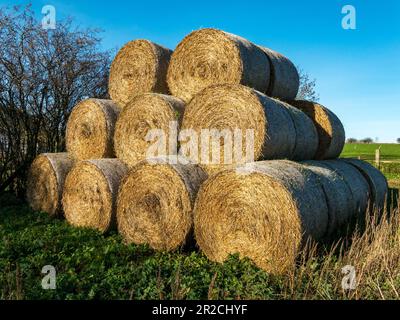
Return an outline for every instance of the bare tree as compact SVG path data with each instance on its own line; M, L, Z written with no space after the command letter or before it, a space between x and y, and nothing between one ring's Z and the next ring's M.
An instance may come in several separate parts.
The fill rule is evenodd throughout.
M1 8L0 17L0 174L0 192L9 189L20 193L24 189L25 171L33 159L39 152L58 152L64 150L64 133L67 119L74 105L86 97L96 97L101 98L107 96L107 77L110 64L110 52L99 50L99 30L87 30L73 29L71 20L58 21L56 30L44 30L36 19L29 6L25 7Z
M316 102L319 101L319 96L316 92L316 79L311 79L309 75L302 69L299 67L296 68L299 70L300 84L300 86L298 94L296 98L296 99L301 100L308 100Z

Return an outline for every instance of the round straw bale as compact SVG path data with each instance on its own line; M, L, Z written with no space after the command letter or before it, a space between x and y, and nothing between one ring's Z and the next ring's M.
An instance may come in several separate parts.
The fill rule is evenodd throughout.
M316 155L316 160L333 159L338 158L342 152L345 142L345 131L343 125L337 116L327 108L317 103L303 100L295 100L290 102L290 104L306 113L314 123L317 129L319 137L319 146Z
M388 193L388 184L385 176L377 169L370 164L366 162L356 159L343 159L348 163L354 166L361 172L368 182L370 187L370 192L372 204L372 209L383 209L385 205L387 193Z
M250 148L255 160L262 159L268 159L291 158L296 142L296 131L292 120L287 110L280 101L272 99L257 91L241 85L224 84L209 87L197 94L187 106L184 115L182 126L182 130L192 130L196 133L200 140L204 140L200 138L205 129L217 131L213 136L224 133L224 139L217 139L217 146L220 150L220 158L213 161L213 155L217 157L215 145L208 140L205 140L209 150L208 159L204 159L199 156L206 152L203 144L197 155L193 156L184 151L185 143L181 141L181 153L204 167L222 168L226 165L250 162L244 155L249 154L246 150ZM240 133L242 137L241 147L235 139L225 139L227 137L236 136ZM242 157L235 156L236 152L232 152L232 144L241 152ZM247 135L247 131L254 134L254 139ZM247 148L251 142L254 142L252 147ZM204 141L200 141L200 146ZM230 152L230 158L227 153ZM230 164L227 160L231 160Z
M133 168L122 182L119 192L117 210L118 230L127 243L147 244L154 249L167 251L175 249L184 244L191 234L193 222L193 206L198 189L201 183L206 179L207 175L196 165L179 161L175 164L168 163L163 157L159 157L150 162L144 161Z
M329 216L327 237L338 231L343 226L354 219L354 216L356 209L352 193L350 188L348 185L340 175L330 167L323 162L319 161L306 161L302 163L307 166L307 168L317 174L325 195L327 201Z
M127 43L118 53L111 65L109 81L109 96L123 108L134 96L144 93L151 92L163 93L167 94L169 91L166 82L166 76L169 62L172 54L171 50L154 43L147 40L135 40Z
M152 129L161 130L165 133L165 150L160 154L154 156L176 153L177 145L177 136L178 132L170 132L170 126L173 121L180 122L185 107L184 103L180 99L167 95L152 93L138 96L134 98L124 107L116 124L114 139L115 152L118 158L125 162L128 166L132 166L145 159L149 148L154 142L149 139L148 134Z
M65 178L67 174L73 166L73 159L66 153L53 153L55 154L46 153L36 157L31 166L28 174L27 183L27 200L31 207L36 211L42 211L47 213L52 216L58 216L62 214L61 201Z
M328 219L327 206L322 188L315 180L315 175L310 171L283 161L264 161L251 164L251 170L242 172L237 169L225 170L213 175L201 186L195 205L194 215L195 235L198 245L210 260L222 262L231 254L239 253L241 257L247 257L251 259L260 267L270 273L281 273L293 266L299 250L308 238L320 239L326 234Z
M314 124L303 112L293 107L288 104L283 102L278 102L281 104L287 109L293 121L295 127L296 135L296 141L294 150L290 158L299 161L303 160L314 159L316 153L318 148L318 134Z
M68 120L66 132L66 146L67 150L75 159L82 160L106 158L114 158L114 154L113 139L115 124L121 109L110 100L92 99L88 99L79 103L73 110Z
M357 219L361 223L365 222L365 214L368 206L368 202L370 194L368 182L360 172L353 166L342 160L327 160L322 163L335 171L338 175L342 177L349 187L354 201L354 210L353 217Z
M101 159L99 160L89 160L78 162L71 170L66 179L63 197L63 207L67 221L72 225L79 227L86 227L96 229L103 233L115 227L116 222L115 215L116 210L115 206L117 193L121 179L128 171L127 166L117 159Z
M297 70L293 63L287 58L281 54L270 49L263 47L259 46L266 54L270 61L271 71L270 84L267 93L270 96L279 98L284 100L288 100L295 99L297 95L299 89L300 83L299 75Z
M189 102L194 95L203 89L211 85L228 83L233 84L242 84L256 89L265 93L269 86L270 70L269 60L262 50L247 40L235 35L220 30L205 28L191 33L182 40L177 47L172 56L168 71L167 80L169 88L173 95Z

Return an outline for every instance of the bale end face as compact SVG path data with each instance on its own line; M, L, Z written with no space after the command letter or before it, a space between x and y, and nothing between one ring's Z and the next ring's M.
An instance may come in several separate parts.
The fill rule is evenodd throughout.
M337 116L330 110L317 103L303 100L294 100L289 103L300 110L301 110L313 121L318 133L319 139L319 143L315 158L316 160L335 159L339 157L343 149L345 142L345 131L343 125Z
M27 200L33 210L45 212L52 216L58 216L62 214L61 201L65 178L74 163L67 153L57 153L55 154L40 154L33 162L28 173L27 184Z
M79 103L73 110L68 120L66 132L66 147L71 156L78 160L82 160L106 158L112 158L115 156L113 142L114 128L121 109L115 103L110 100L92 99L88 99Z
M111 229L115 226L115 201L119 184L122 178L127 173L127 168L123 163L116 159L103 159L99 160L84 161L80 162L71 170L66 179L63 197L63 207L67 221L73 226L91 228L96 229L104 233Z
M119 191L117 210L118 229L127 243L147 244L154 249L167 251L175 249L184 244L191 235L193 220L192 212L194 199L200 184L205 178L205 174L199 167L192 165L174 165L163 163L154 164L144 161L132 169L124 180Z
M172 51L147 40L136 40L127 43L118 53L111 66L109 81L109 93L111 98L123 107L134 97L141 94L151 92L163 93L167 94L169 91L166 82L166 75Z
M131 100L125 107L121 113L116 125L114 137L114 144L117 157L126 163L130 168L146 158L151 157L177 153L177 138L180 122L185 106L183 102L179 99L171 96L160 94L151 93L139 96ZM162 136L158 134L151 135L156 132L161 132ZM159 148L157 147L159 142L163 143Z

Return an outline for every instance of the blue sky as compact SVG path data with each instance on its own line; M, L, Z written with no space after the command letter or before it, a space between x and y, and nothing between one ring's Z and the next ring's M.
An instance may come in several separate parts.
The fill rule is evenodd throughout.
M246 2L242 1L152 1L96 1L38 0L33 2L33 8L39 15L43 5L54 5L59 19L69 15L75 17L75 23L83 27L100 27L104 30L103 37L103 47L108 48L118 48L128 41L137 38L146 38L173 49L188 32L204 27L216 27L242 36L255 43L269 47L284 54L317 80L317 91L320 96L320 102L334 111L344 123L348 137L362 138L366 137L379 138L379 142L393 142L400 137L400 1L392 0L383 1L371 0L340 0L316 1L312 0L292 1L283 0ZM349 4L356 8L357 30L345 30L341 27L342 7ZM0 5L6 4L25 3L22 1L0 1Z

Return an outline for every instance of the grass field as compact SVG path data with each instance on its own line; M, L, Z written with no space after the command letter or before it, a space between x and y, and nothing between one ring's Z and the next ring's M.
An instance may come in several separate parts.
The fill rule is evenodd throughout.
M360 156L363 160L375 160L375 150L379 148L381 149L381 160L400 161L400 144L359 144L346 144L343 152L341 156L344 157L354 157L356 158Z
M0 299L187 299L398 299L400 290L400 215L391 214L391 221L377 225L372 224L363 235L356 234L336 247L322 247L304 251L300 254L296 268L281 276L270 275L259 269L251 261L233 256L224 264L210 262L199 250L185 251L179 250L169 253L155 252L144 246L124 245L116 232L104 236L93 230L71 227L64 220L52 219L43 213L34 212L11 196L2 196L0 202ZM349 265L354 266L356 273L357 289L348 291L342 289L342 268ZM40 272L45 265L55 266L56 272L56 290L44 290L41 285L44 275Z
M381 159L380 170L385 174L388 179L389 183L392 187L400 188L400 144L346 144L343 152L341 156L345 158L348 157L356 158L360 157L363 161L364 160L368 161L375 165L375 153L376 149L380 148L381 152Z

